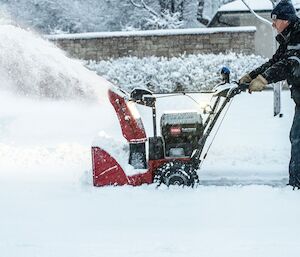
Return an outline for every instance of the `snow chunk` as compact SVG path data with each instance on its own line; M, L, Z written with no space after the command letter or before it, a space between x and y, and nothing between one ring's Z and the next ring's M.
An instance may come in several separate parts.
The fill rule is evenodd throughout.
M129 157L129 146L127 142L125 141L119 141L108 135L104 132L102 130L94 140L92 146L100 147L100 148L104 150L112 156L119 164L127 176L130 176L145 172L148 170L144 169L136 169L131 165L128 163Z

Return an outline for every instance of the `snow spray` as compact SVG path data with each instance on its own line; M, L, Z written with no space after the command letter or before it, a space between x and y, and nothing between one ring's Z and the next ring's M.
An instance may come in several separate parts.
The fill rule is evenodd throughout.
M2 82L0 85L0 89L4 89L22 95L40 98L68 99L77 98L106 100L107 87L111 84L110 83L84 67L81 62L67 57L64 52L51 43L33 32L21 28L15 25L1 21L0 24L0 74Z

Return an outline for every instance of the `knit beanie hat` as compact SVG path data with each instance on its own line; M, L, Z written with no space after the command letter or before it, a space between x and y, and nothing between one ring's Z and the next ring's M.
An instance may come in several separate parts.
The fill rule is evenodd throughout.
M296 14L295 8L294 7L290 0L282 0L277 4L271 13L271 18L274 19L288 20L288 21L292 22L296 21L298 17Z

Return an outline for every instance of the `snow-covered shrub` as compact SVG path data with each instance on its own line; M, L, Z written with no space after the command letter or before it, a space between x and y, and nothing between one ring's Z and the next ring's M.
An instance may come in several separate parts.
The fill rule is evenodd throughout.
M161 16L157 17L158 16L151 15L151 17L147 18L143 27L145 29L172 29L183 28L184 21L180 20L180 13L176 12L177 13L170 13L170 11L168 10L163 10L161 14Z
M237 80L245 73L253 69L264 62L266 60L260 56L239 54L233 53L214 55L213 54L183 55L179 57L168 59L164 57L148 57L140 59L136 57L128 57L97 62L93 61L86 64L88 68L95 71L100 75L106 78L118 86L128 91L136 87L143 88L147 88L155 92L171 92L178 89L182 89L187 91L191 91L203 89L210 89L220 81L220 71L223 66L227 66L231 71L231 80Z

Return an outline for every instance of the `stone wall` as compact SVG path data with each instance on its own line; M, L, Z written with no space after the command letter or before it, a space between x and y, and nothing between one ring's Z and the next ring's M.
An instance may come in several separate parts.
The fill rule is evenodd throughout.
M184 54L213 53L223 53L228 51L241 52L250 54L255 52L255 27L240 27L236 28L222 28L171 30L149 31L125 32L93 33L47 36L48 39L54 42L72 56L80 59L91 60L99 60L129 56L143 57L150 56L157 56L172 57Z

